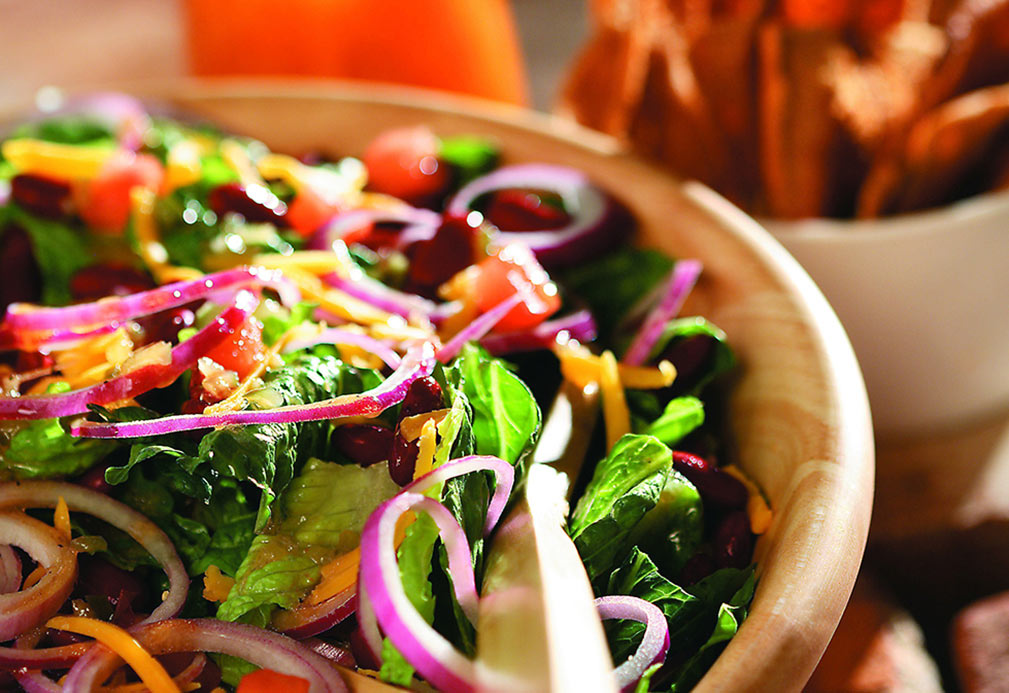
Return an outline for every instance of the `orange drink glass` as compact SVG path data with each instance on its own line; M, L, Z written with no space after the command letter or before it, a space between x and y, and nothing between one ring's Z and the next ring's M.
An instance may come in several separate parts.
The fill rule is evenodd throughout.
M513 15L507 0L259 0L185 0L184 8L188 54L192 73L201 76L261 75L266 76L323 76L411 85L467 94L520 105L528 103L528 87Z

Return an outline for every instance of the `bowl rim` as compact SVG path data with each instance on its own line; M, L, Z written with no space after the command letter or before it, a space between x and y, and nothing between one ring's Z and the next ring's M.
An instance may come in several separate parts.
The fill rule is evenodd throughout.
M855 354L838 318L812 279L782 245L760 224L710 188L693 181L683 181L654 164L641 160L615 139L558 116L476 98L422 89L336 80L298 79L173 78L161 80L115 82L84 89L65 88L66 95L101 90L125 91L143 98L226 98L303 98L377 103L463 115L560 141L602 156L627 158L680 186L684 196L703 213L726 228L764 262L765 268L776 281L789 288L816 339L816 346L827 377L846 406L832 411L839 463L834 486L851 514L851 530L857 535L858 554L842 555L833 582L849 580L843 587L846 602L861 562L867 535L874 481L874 448L868 401ZM803 624L785 619L775 623L786 629L774 654L810 676L843 612L839 610L817 624L816 636L829 635L811 648L804 641L810 630ZM761 637L759 631L732 640L695 690L711 691L711 672L743 664L736 660L746 639L750 645ZM0 114L0 124L25 113L25 109L9 108ZM831 539L838 540L839 527L833 527L833 534L825 532L818 545L829 550ZM788 681L798 691L806 681ZM821 586L831 583L827 577L820 577ZM739 632L747 632L746 621Z

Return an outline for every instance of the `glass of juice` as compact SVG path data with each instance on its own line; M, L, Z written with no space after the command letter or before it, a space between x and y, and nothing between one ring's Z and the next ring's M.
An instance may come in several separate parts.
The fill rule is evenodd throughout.
M528 86L513 15L507 0L261 0L186 0L183 4L190 72L199 76L320 76L403 84L461 93L521 105L528 103Z

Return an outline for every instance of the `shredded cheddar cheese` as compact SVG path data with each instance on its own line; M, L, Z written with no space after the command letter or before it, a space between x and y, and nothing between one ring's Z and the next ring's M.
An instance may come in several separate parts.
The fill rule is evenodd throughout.
M134 343L124 328L121 327L113 332L89 338L67 349L55 350L52 353L56 366L66 381L74 388L82 387L103 381L113 369L125 363L133 352Z
M321 309L339 318L365 325L387 323L393 316L386 312L372 306L341 291L328 287L316 276L298 267L283 268L284 274L298 286L305 298L318 304Z
M203 596L209 601L218 602L222 602L226 600L235 582L234 578L224 575L216 565L210 565L205 572Z
M222 158L225 162L235 173L243 185L258 185L263 186L264 182L258 171L245 150L239 143L231 139L225 139L220 142L219 151Z
M47 622L47 627L76 633L92 637L111 649L130 665L143 682L152 693L181 693L180 689L157 660L141 646L139 642L125 630L110 623L83 617L56 616Z
M599 384L602 396L602 402L606 433L607 449L611 449L622 436L630 432L630 414L626 401L624 391L615 357L611 351L607 350L600 356L600 371Z
M751 531L757 535L764 534L768 530L773 519L773 512L756 484L740 469L734 465L728 465L722 468L725 472L733 476L746 486L748 493L747 513L750 520Z
M436 447L436 424L434 420L430 418L424 424L419 438L418 445L419 450L415 465L414 479L419 478L428 472L433 468L434 458Z
M399 422L399 433L408 443L420 437L426 426L429 421L433 421L435 425L439 425L450 413L452 409L441 409L410 416L403 419Z
M69 511L67 504L63 496L59 496L54 513L54 527L58 533L68 541L72 539Z
M590 382L599 382L602 365L600 357L593 354L585 347L575 342L558 345L553 349L561 362L561 370L564 378L582 388L586 387ZM667 387L673 383L676 377L676 368L668 361L662 361L656 367L632 366L621 364L617 366L621 383L625 388L640 389L656 389Z
M27 576L25 578L22 586L22 590L26 590L36 585L46 574L48 570L45 566L39 565Z
M0 149L4 158L20 172L41 175L63 180L87 180L96 178L109 158L114 154L115 150L110 147L85 146L56 143L27 138L6 140Z
M318 276L336 272L342 276L346 275L354 269L349 254L345 257L342 253L323 250L303 250L293 252L287 255L277 254L258 254L252 257L251 264L284 271L294 269Z
M199 181L202 175L201 153L199 145L191 139L186 139L171 147L167 154L165 176L162 192L166 194L178 188L193 184Z

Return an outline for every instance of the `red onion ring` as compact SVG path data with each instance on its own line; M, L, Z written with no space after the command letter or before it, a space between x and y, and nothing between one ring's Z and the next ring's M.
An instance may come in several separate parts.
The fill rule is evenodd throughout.
M480 344L492 354L497 356L520 352L547 349L559 341L576 340L583 343L594 341L597 336L597 328L592 314L585 309L570 315L544 322L529 330L517 331L487 335L480 340Z
M614 674L623 693L633 691L638 681L647 669L656 663L664 660L670 644L668 624L662 611L657 606L637 597L622 595L598 597L595 603L602 619L625 619L637 621L645 624L645 630L638 648L635 653L615 669Z
M667 286L659 303L649 312L623 357L622 361L627 364L637 366L647 361L653 348L662 334L668 322L678 314L701 273L702 265L698 260L680 260L674 265L667 282Z
M515 307L522 302L522 297L519 293L515 293L475 319L468 325L455 335L438 350L437 358L442 363L447 363L458 354L467 341L478 341L482 338Z
M49 481L26 481L0 483L0 509L49 507L54 509L62 496L71 511L86 513L105 521L128 534L153 556L163 568L169 580L169 591L164 600L143 622L149 622L173 617L183 608L187 595L190 581L184 566L168 536L144 515L124 504L96 491L72 483Z
M350 650L332 643L314 637L303 640L302 644L331 662L340 666L351 668L356 668L356 662Z
M75 553L55 529L22 513L6 512L0 514L0 539L4 544L17 546L25 551L36 561L47 569L41 580L29 588L0 595L0 642L10 640L43 623L58 611L71 592L77 573L77 562Z
M383 639L374 609L365 591L358 589L356 614L359 630L365 650L364 654L369 658L374 668L380 667L382 662L382 655ZM361 658L361 652L357 656Z
M89 404L102 405L127 399L172 382L195 363L201 356L235 332L255 310L259 301L255 295L246 291L239 291L234 300L234 304L227 308L212 322L187 340L171 349L171 363L146 365L98 384L66 393L17 397L0 397L0 418L15 419L35 419L63 417L87 412Z
M348 691L346 684L327 659L291 638L252 625L219 621L214 619L173 619L133 627L128 631L152 654L157 655L178 652L215 652L238 657L255 665L288 675L303 678L309 682L309 693L344 693ZM121 665L121 659L104 646L94 647L71 668L64 682L63 691L67 693L91 693Z
M355 612L357 591L356 584L317 604L302 604L290 609L277 611L273 616L271 622L274 629L297 640L301 640L325 632Z
M390 640L417 671L439 689L455 691L475 691L475 664L457 651L453 645L426 622L409 601L402 584L396 559L394 537L397 520L406 512L414 509L426 511L437 525L446 550L456 599L462 611L472 623L476 623L478 599L475 586L469 544L463 531L449 510L439 502L417 493L401 493L382 504L370 516L362 532L359 589L367 593L379 625Z
M399 235L397 247L401 248L410 242L427 239L433 236L441 222L441 215L428 209L416 208L405 204L392 209L358 209L339 214L317 232L310 240L308 245L309 249L332 250L335 242L344 238L347 234L378 223L402 223L406 225Z
M366 335L337 328L330 328L324 330L317 335L303 339L293 340L285 346L283 353L287 354L321 344L340 345L349 345L359 347L378 357L394 370L400 366L402 359L392 348L385 343Z
M488 507L483 536L488 536L500 519L513 489L515 472L514 467L498 457L485 455L472 455L449 461L418 478L403 488L401 492L423 493L430 488L449 479L480 471L492 471L496 478L495 489Z
M222 289L252 285L269 287L277 291L285 305L300 301L300 293L280 271L256 267L240 267L209 275L196 279L177 282L125 296L104 298L97 301L64 307L43 307L22 303L14 303L8 306L4 324L16 332L20 330L40 331L103 327L112 324L118 325L128 320L145 316L192 302Z
M323 278L329 285L347 294L379 309L408 319L415 316L428 317L435 313L437 304L422 297L395 290L361 272L356 272L355 276L348 278L333 272Z
M563 266L574 264L593 256L620 243L632 229L628 212L607 193L593 184L583 172L568 167L546 164L520 164L503 167L472 181L457 192L446 206L446 214L464 215L471 211L476 200L484 194L507 189L545 190L556 194L562 199L565 209L572 218L571 223L561 229L526 232L501 231L497 237L502 244L516 240L527 245L544 265ZM626 214L627 220L613 219Z
M10 545L2 544L0 547L0 594L5 594L15 592L20 589L22 578L22 566L19 557Z
M421 342L409 347L399 367L378 387L359 394L347 395L305 405L291 405L263 410L247 410L208 415L179 415L144 421L101 423L84 421L71 424L70 434L81 437L124 438L158 435L165 433L236 424L283 423L322 420L350 416L376 416L386 409L402 401L414 380L431 374L435 364L433 344Z

